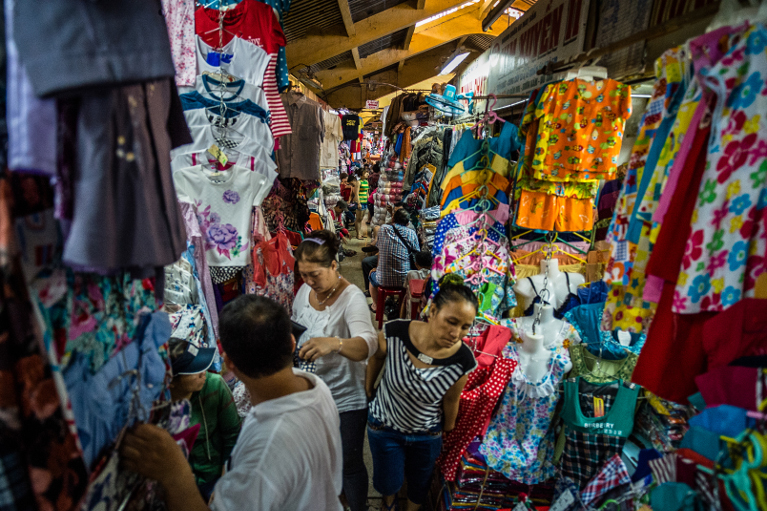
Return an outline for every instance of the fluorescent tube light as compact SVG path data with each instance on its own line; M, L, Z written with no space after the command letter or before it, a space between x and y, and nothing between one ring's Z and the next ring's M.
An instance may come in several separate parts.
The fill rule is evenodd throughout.
M464 52L466 53L457 54L444 66L440 72L440 75L446 75L450 73L454 70L469 56L470 52Z

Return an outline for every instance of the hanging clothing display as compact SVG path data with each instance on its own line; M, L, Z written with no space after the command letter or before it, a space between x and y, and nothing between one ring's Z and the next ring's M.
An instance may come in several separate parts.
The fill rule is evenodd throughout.
M323 110L321 113L323 117L324 134L320 158L320 168L337 168L339 159L339 145L343 139L342 122L340 117L327 111Z
M554 450L554 431L551 426L553 417L559 398L557 388L564 375L564 370L569 361L568 350L560 345L553 348L549 364L548 374L539 382L529 381L522 369L518 368L512 376L512 381L505 391L499 412L494 417L479 451L486 457L489 466L513 480L528 484L535 484L546 480L554 476L555 468L549 457ZM504 356L519 362L519 357L516 343L512 342L504 350Z
M303 94L290 91L282 100L288 115L293 132L282 140L277 156L280 178L296 178L304 180L320 180L320 167L321 149L325 134L325 128L323 111L319 104L309 99Z
M590 480L612 456L620 453L626 438L630 435L633 428L635 403L640 389L635 385L625 383L621 380L602 384L587 384L581 377L565 380L565 392L562 416L565 424L566 440L565 449L561 468L562 474L577 484L580 488L584 488ZM600 398L604 409L594 412L593 405ZM584 410L583 403L592 402L592 410ZM606 394L604 390L615 390L617 386L617 394Z
M501 327L494 326L487 329L477 343L475 352L479 359L479 368L471 373L461 394L459 409L459 419L454 430L445 436L441 457L437 462L447 480L454 481L460 460L475 437L485 435L498 402L511 378L517 365L517 361L501 355L501 351L510 339L510 331Z
M280 48L285 46L286 42L282 29L271 7L255 0L242 0L234 7L225 11L200 6L195 13L195 31L202 41L219 52L224 52L224 46L236 38L258 46L270 57L263 79L264 90L271 115L271 127L274 138L277 139L291 132L291 126L280 97L277 85L276 69ZM218 28L223 23L223 31Z

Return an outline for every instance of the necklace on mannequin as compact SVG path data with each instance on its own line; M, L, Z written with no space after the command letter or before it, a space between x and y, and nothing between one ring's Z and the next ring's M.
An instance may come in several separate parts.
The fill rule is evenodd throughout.
M325 298L325 299L321 301L319 300L319 296L315 290L316 295L318 300L318 305L324 305L324 303L328 301L335 292L339 286L340 285L341 275L338 276L338 281L339 281L336 285Z

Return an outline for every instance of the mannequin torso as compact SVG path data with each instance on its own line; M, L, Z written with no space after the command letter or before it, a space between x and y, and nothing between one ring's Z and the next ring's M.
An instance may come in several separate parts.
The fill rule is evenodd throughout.
M561 334L565 322L554 318L554 308L547 305L535 304L533 317L521 318L517 320L520 326L520 336L522 343L518 351L520 367L529 382L539 382L548 374L550 361L555 349L561 347ZM536 334L531 333L534 319L538 316L540 311L540 322L536 327ZM565 373L570 371L572 364L569 360L565 368Z
M558 269L558 259L540 261L541 274L517 281L513 289L520 298L525 309L529 308L537 296L541 296L550 304L558 309L564 304L570 294L577 294L577 287L585 282L585 278L580 273L573 273L565 274ZM546 276L548 276L546 288L549 292L548 297L543 296L544 282Z

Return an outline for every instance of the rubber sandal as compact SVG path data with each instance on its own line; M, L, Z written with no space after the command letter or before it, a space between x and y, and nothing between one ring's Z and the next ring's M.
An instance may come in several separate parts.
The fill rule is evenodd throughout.
M372 304L368 304L368 306L371 312L375 313L377 312L374 308L373 310Z

